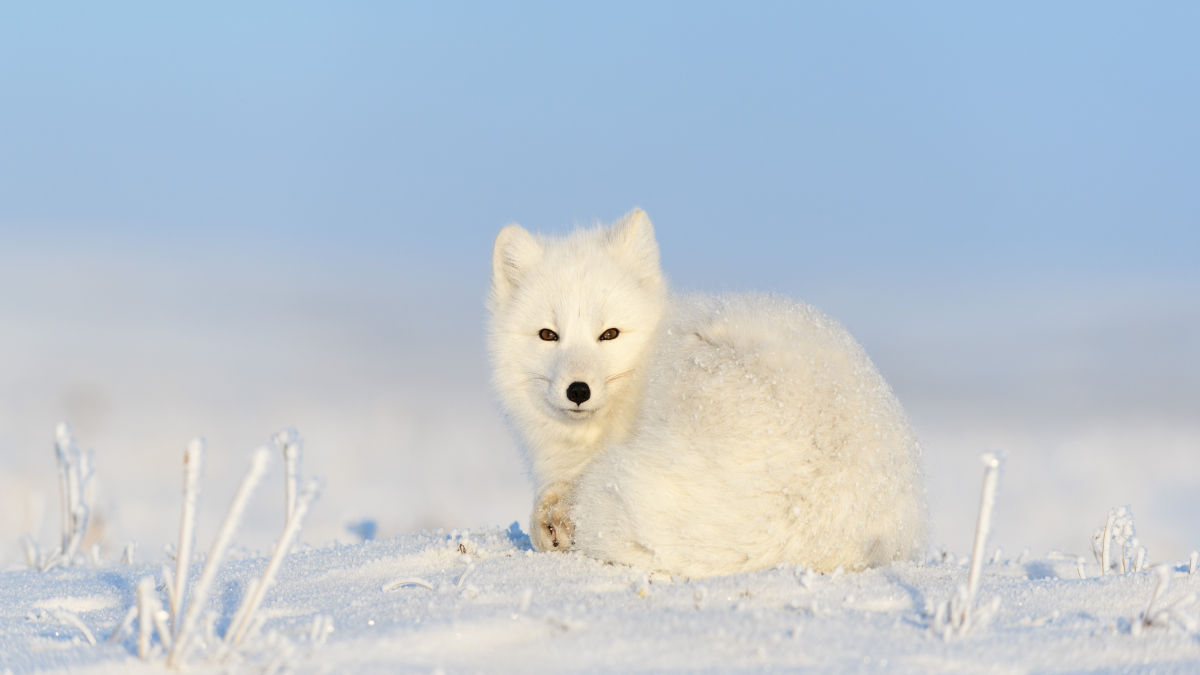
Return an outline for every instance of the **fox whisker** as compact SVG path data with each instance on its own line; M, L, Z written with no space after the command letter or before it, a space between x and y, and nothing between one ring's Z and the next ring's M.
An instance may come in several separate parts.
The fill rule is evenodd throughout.
M607 378L605 379L606 383L610 383L618 379L629 375L633 373L635 369L628 369L628 370L621 372Z

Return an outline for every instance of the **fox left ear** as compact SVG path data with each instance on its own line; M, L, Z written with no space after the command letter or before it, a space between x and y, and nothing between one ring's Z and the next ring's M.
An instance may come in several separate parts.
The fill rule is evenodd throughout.
M499 302L508 298L520 282L529 266L541 258L543 249L534 236L518 225L510 224L502 229L494 243L492 263L492 302Z
M661 274L659 251L651 221L645 211L640 208L635 208L613 224L609 232L609 241L611 246L637 265L650 276L658 278Z

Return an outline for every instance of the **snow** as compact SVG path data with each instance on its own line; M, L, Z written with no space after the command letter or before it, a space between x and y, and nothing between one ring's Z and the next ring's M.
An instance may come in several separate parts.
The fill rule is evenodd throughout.
M525 521L532 498L520 457L488 391L481 333L483 274L474 287L411 298L402 283L368 284L350 275L326 295L265 287L257 277L212 281L198 264L148 287L103 268L98 289L77 296L74 286L32 288L17 256L0 267L7 302L0 310L0 517L0 672L162 672L165 654L158 640L148 668L137 657L137 621L114 644L105 641L134 605L138 582L151 576L160 606L168 607L162 579L174 562L163 546L179 541L182 454L194 434L207 438L190 577L193 589L254 447L293 425L303 434L302 479L322 478L321 491L258 614L265 622L233 656L251 672L276 664L300 672L377 672L449 670L758 670L812 666L839 672L888 669L920 672L1125 670L1188 671L1200 667L1197 605L1180 604L1166 622L1138 623L1154 592L1159 562L1175 569L1158 608L1170 608L1200 589L1186 572L1200 522L1200 425L1195 416L1197 315L1192 292L1063 296L1039 289L1026 295L962 299L929 292L927 304L885 296L811 298L859 335L910 413L925 451L931 511L931 561L833 577L782 569L699 582L667 579L570 555L533 553L507 523ZM276 454L218 570L207 605L216 637L225 635L248 584L261 576L285 519L286 465ZM81 458L90 450L91 516L78 565L28 570L20 541L28 532L45 556L61 545L61 497L55 463L54 424L71 421ZM1007 450L976 606L1000 601L990 620L946 641L933 628L937 608L965 585L981 487L980 452ZM1146 569L1101 576L1091 545L1112 507L1130 504ZM211 645L186 659L191 673L223 670ZM95 635L93 647L73 619ZM133 543L133 564L119 561Z
M1185 603L1177 618L1144 626L1141 621L1160 575L1155 570L1100 576L1096 562L1086 561L1082 580L1074 557L1001 560L985 564L978 604L997 603L994 616L961 636L945 639L931 628L933 606L952 595L967 579L966 560L953 555L850 574L815 575L793 566L699 581L677 579L604 563L571 553L534 553L519 526L473 531L425 531L354 544L304 548L289 555L262 608L263 625L242 648L221 660L213 642L197 648L185 666L188 672L283 670L297 672L561 671L578 670L613 672L668 670L755 671L802 667L831 672L1003 672L1147 669L1159 672L1188 672L1200 667L1200 640L1196 631L1197 606L1185 602L1200 589L1200 578L1180 562L1168 570L1170 584L1156 606ZM8 672L139 672L135 630L126 630L116 642L105 641L134 602L135 587L141 578L160 574L159 561L136 564L81 565L49 570L10 569L0 574L0 662ZM223 565L208 609L216 636L222 635L247 584L263 572L265 557L247 556ZM158 645L149 656L150 671L161 670L164 654ZM89 645L80 625L95 635L99 644Z
M1029 559L985 552L1000 462L987 452L977 531L970 559L942 550L920 563L905 562L857 573L818 574L795 565L698 581L604 562L573 552L536 553L518 523L479 530L425 530L380 540L368 538L353 544L334 543L288 551L316 492L309 479L294 504L265 497L289 512L270 557L241 548L230 558L226 547L267 462L268 450L259 448L208 554L174 570L171 550L142 562L104 560L101 553L33 556L34 566L10 565L0 576L0 673L57 672L123 673L177 668L197 673L234 671L324 673L479 671L499 672L708 670L725 672L812 668L826 672L1123 671L1188 672L1200 667L1200 579L1194 551L1187 561L1147 566L1130 507L1115 507L1093 538L1094 559L1060 553ZM193 442L185 455L183 541L192 530L201 445ZM286 458L279 493L294 492L300 437L291 432L275 436L275 449ZM73 541L86 535L64 521Z

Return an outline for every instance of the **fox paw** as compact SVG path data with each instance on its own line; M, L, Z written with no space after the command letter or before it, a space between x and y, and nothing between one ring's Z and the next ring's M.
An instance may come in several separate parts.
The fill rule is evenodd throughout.
M536 551L561 551L570 548L573 543L574 525L569 516L569 504L558 491L552 490L544 493L535 506L530 529L530 540Z

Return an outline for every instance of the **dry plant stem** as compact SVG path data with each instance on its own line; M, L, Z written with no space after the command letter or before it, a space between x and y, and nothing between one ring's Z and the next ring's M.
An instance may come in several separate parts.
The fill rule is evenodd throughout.
M1101 575L1107 575L1109 570L1110 552L1110 543L1114 521L1114 514L1110 512L1106 521L1102 536L1101 551Z
M402 579L385 584L380 590L388 592L407 587L419 587L427 589L431 591L435 590L432 584L427 581L420 579Z
M176 633L176 638L168 659L168 665L174 667L185 659L194 626L205 604L217 571L222 562L230 541L244 513L246 505L261 479L268 463L270 454L266 447L257 450L252 457L250 467L243 479L228 510L210 550L203 569L196 584L192 600Z
M58 465L63 514L62 544L59 550L62 564L71 564L86 532L90 511L86 497L87 486L91 476L89 454L80 453L76 445L69 426L64 423L57 426L55 447Z
M227 648L232 649L234 645L233 638L235 633L240 626L247 621L246 614L249 611L250 599L256 594L262 578L249 580L243 592L242 598L236 611L226 630L225 639L225 644Z
M77 615L65 610L55 610L53 613L58 620L74 627L82 633L85 639L91 646L95 646L97 643L95 636L80 619Z
M85 536L90 518L90 504L89 485L92 476L91 457L91 452L81 453L72 441L71 454L73 472L72 511L72 533L71 540L67 553L68 562L74 557Z
M65 423L60 423L56 428L56 438L55 449L59 475L62 521L62 532L61 551L65 553L68 549L71 537L72 504L70 502L69 472L68 449L72 441L70 426Z
M296 503L296 496L298 480L298 466L301 446L298 434L294 429L288 429L276 435L276 443L281 446L285 464L285 524L294 511Z
M252 621L287 552L300 529L309 506L317 493L317 485L315 481L309 481L297 500L296 506L275 546L262 577L246 595L235 615L234 621L231 625L225 641L236 646L241 643L253 622Z
M137 606L131 606L121 622L112 632L107 639L107 642L114 643L118 641L125 631L129 629L137 615L138 611Z
M169 626L170 617L168 612L156 606L153 616L154 625L161 642L165 650L170 651L173 647L173 642Z
M1149 627L1153 622L1154 609L1157 601L1169 586L1170 580L1169 576L1170 572L1168 566L1162 565L1155 568L1156 578L1156 582L1148 605L1143 615L1143 625Z
M26 561L28 566L33 569L38 569L41 565L41 554L36 543L30 535L28 534L23 536L22 540Z
M202 464L205 445L203 439L194 439L188 445L184 454L183 504L181 514L179 542L177 547L176 568L172 592L169 597L172 626L175 637L179 636L186 595L187 577L190 564L191 550L193 545L200 472Z
M49 555L42 563L39 568L42 573L63 562L63 554L61 550L56 550Z
M153 629L153 615L156 610L154 606L154 582L152 578L143 578L138 584L136 592L138 611L138 654L140 659L145 660L149 657L150 640Z
M981 574L984 551L991 523L991 515L994 504L1000 459L993 453L987 453L981 458L986 466L980 505L968 579L968 599L972 604L977 591Z
M165 593L169 603L174 594L171 568L165 563L161 566L162 584Z

